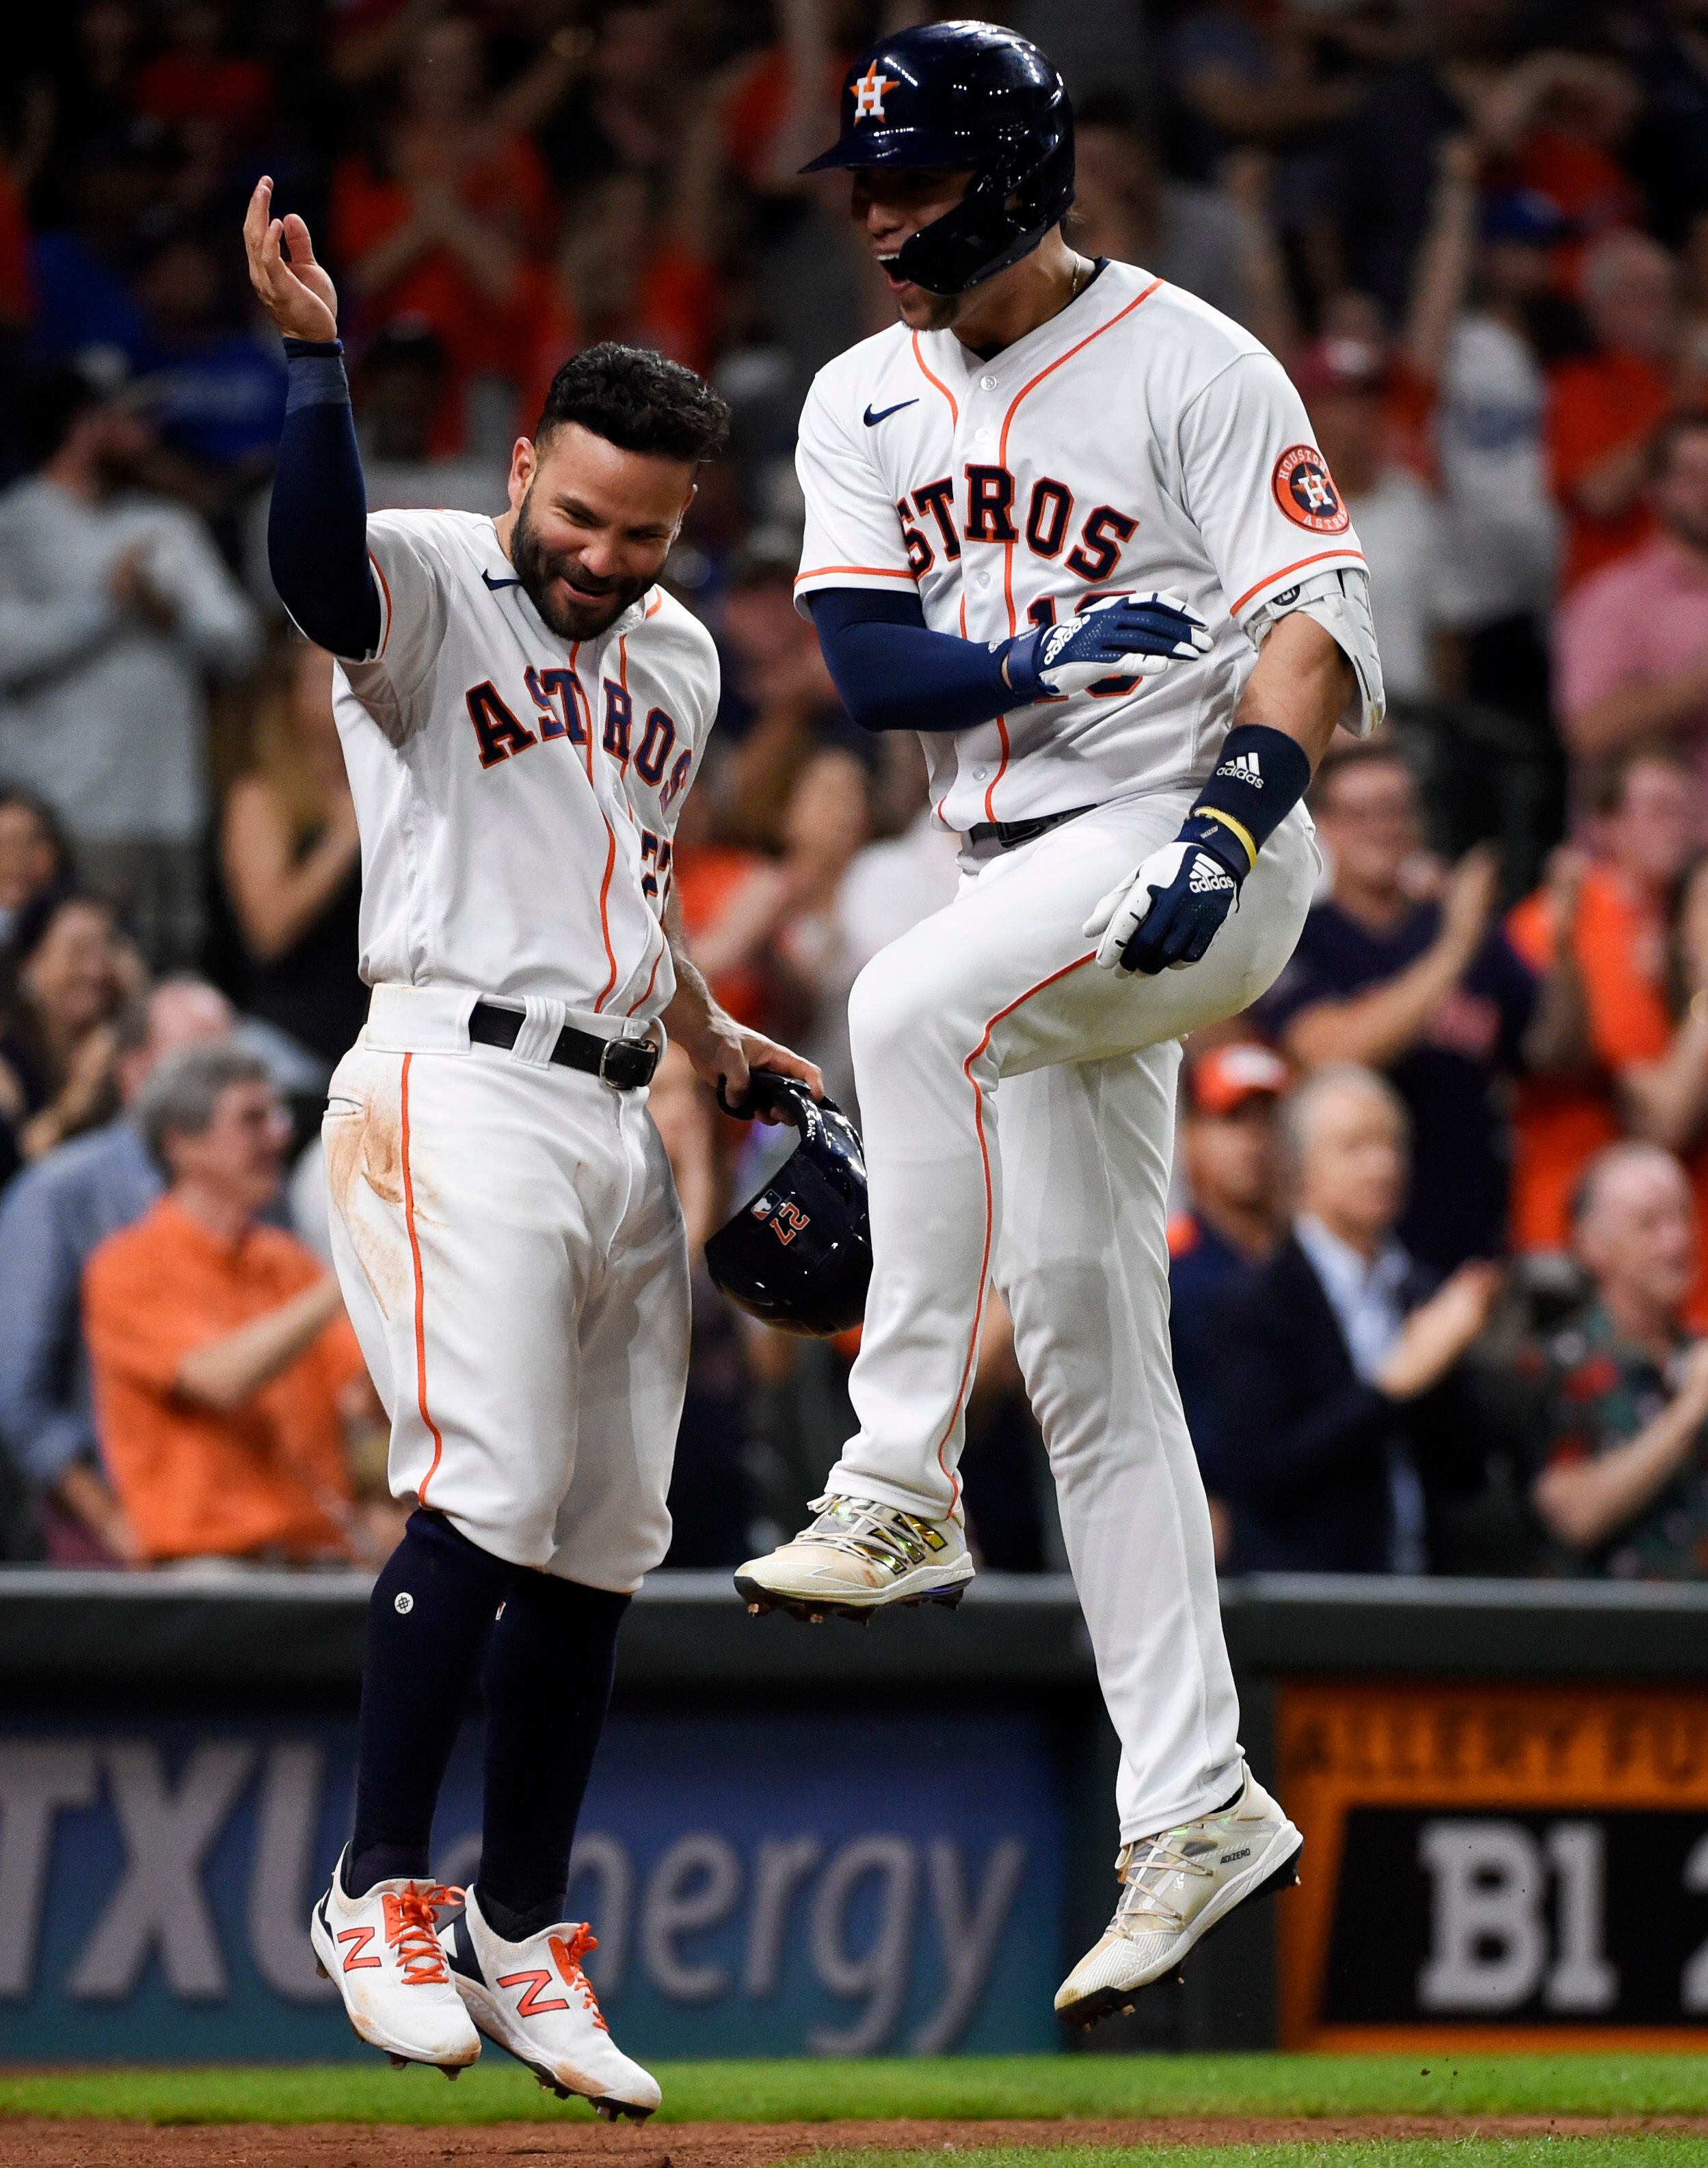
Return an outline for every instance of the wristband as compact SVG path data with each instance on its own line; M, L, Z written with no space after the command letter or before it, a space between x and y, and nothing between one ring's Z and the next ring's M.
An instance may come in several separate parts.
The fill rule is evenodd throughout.
M343 341L311 342L286 337L283 342L288 371L286 412L298 411L307 406L349 405L350 391L345 370Z
M1243 853L1247 871L1269 837L1302 799L1312 781L1311 759L1296 740L1269 725L1243 723L1229 731L1215 772L1199 793L1191 810L1193 826L1210 832L1195 837L1222 856L1235 849Z

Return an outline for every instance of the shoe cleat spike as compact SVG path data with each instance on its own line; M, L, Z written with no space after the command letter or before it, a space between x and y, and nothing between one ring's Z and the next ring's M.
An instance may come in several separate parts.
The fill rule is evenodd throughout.
M388 2054L388 2060L391 2067L397 2070L407 2070L409 2059L399 2054Z

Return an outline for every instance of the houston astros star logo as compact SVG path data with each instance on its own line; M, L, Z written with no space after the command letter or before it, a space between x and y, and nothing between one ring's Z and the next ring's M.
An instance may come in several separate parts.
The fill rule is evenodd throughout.
M897 79L885 78L880 74L877 62L873 62L865 73L852 85L855 94L854 120L858 121L869 118L881 119L885 117L884 98L887 92L899 86Z

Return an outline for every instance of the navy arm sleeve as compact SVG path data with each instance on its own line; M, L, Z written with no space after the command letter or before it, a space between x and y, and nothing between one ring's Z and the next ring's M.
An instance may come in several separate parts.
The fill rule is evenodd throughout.
M833 588L807 598L826 663L844 707L858 725L870 731L953 731L986 723L1022 703L1002 675L1003 650L927 629L917 596L882 595L859 589Z
M274 584L291 617L311 640L345 659L362 659L373 652L381 635L381 603L367 555L365 491L340 341L322 343L285 340L289 386L268 523L269 561Z

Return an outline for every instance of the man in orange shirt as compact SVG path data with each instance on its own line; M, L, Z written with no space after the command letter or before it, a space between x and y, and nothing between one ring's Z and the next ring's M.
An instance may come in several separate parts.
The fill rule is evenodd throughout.
M305 1246L258 1219L276 1193L289 1129L261 1061L236 1047L189 1046L165 1061L142 1092L135 1114L169 1185L168 1193L140 1220L99 1244L85 1270L85 1316L100 1448L142 1560L155 1562L210 1555L301 1563L355 1555L353 1493L346 1454L345 1416L356 1415L371 1390L335 1283Z
M1571 1201L1585 1168L1600 1150L1629 1133L1684 1154L1702 1214L1708 1216L1708 1148L1699 1134L1708 1110L1708 1023L1699 999L1677 1020L1670 1001L1670 942L1680 884L1695 853L1698 816L1694 773L1679 756L1662 747L1638 747L1608 765L1597 794L1592 854L1587 863L1564 858L1548 884L1519 903L1508 920L1508 938L1541 980L1526 1050L1531 1070L1520 1084L1515 1123L1512 1236L1516 1249L1565 1251L1570 1245ZM1701 942L1682 942L1687 985L1700 985ZM1708 1273L1700 1274L1690 1303L1692 1321L1708 1320ZM1704 883L1696 881L1684 922L1701 919Z

